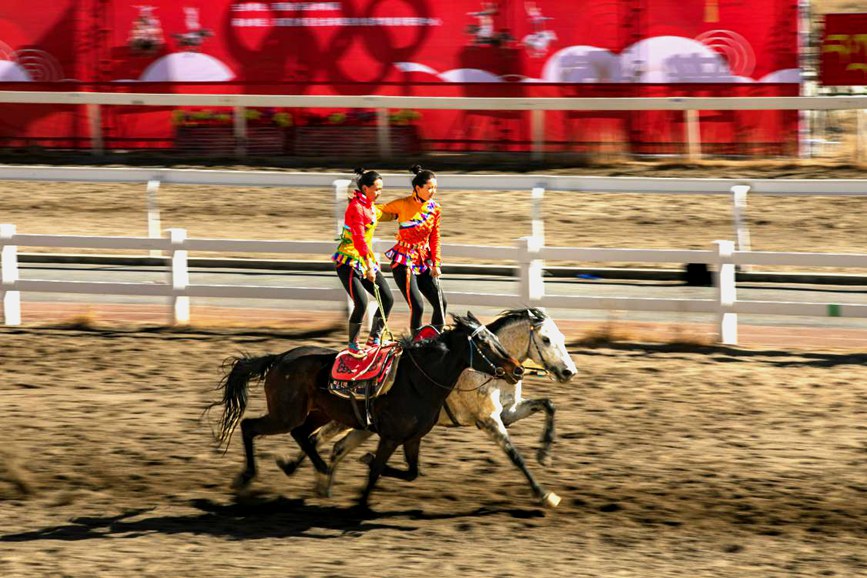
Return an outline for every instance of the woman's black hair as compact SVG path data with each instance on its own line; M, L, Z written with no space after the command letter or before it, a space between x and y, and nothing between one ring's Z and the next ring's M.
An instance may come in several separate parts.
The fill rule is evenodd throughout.
M417 187L422 187L431 179L435 179L436 175L434 172L423 168L419 164L415 164L409 170L416 175L412 180L413 191Z
M381 179L379 173L374 170L366 170L363 168L355 168L354 171L357 176L355 180L358 189L361 190L361 186L372 186L377 179Z

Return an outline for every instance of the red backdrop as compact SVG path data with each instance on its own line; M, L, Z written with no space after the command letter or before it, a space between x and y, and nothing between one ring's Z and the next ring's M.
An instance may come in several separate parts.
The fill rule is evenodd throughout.
M32 0L4 0L0 5L0 80L7 89L313 94L376 94L506 96L769 96L798 94L797 0L571 0L567 2L552 0L351 0L326 2L199 0L151 0L146 7L136 0L54 0L34 10ZM684 138L680 113L548 113L547 135L552 147L568 147L613 140L631 142L635 151L677 152ZM702 141L722 152L747 152L792 146L797 137L797 113L703 112ZM424 136L433 147L471 147L473 141L508 143L510 148L526 148L529 142L526 113L475 113L423 111ZM35 143L51 146L87 146L88 138L81 108L16 105L0 111L0 135L7 144ZM108 146L171 146L173 134L168 111L116 106L103 112Z

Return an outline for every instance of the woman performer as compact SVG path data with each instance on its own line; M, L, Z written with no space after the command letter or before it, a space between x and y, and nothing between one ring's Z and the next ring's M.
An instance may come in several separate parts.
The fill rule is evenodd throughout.
M398 242L384 254L391 259L393 276L410 308L411 328L413 335L420 329L424 310L422 295L434 308L430 323L440 331L444 324L446 304L439 282L441 274L440 231L441 206L433 199L437 190L437 177L432 171L422 169L421 165L415 165L409 170L416 175L412 180L412 192L409 196L392 201L381 207L383 213L395 215L399 223L399 230L396 236Z
M393 216L383 215L379 207L374 204L381 193L383 186L382 178L376 171L357 168L354 172L358 175L354 180L355 186L351 188L350 200L345 212L343 229L337 249L332 258L336 265L336 271L353 304L348 323L348 350L354 357L363 357L364 353L359 346L357 340L361 327L361 322L368 303L367 293L375 295L375 287L378 287L381 308L377 309L367 343L367 347L379 345L382 331L393 304L392 294L381 271L372 247L373 234L380 218L391 220Z

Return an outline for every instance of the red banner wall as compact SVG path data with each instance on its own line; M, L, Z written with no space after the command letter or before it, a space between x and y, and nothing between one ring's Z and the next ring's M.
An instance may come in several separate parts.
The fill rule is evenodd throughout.
M867 85L867 13L849 13L845 14L825 14L824 27L820 50L820 83L827 86L849 85L847 86Z
M314 94L375 94L501 96L665 96L798 95L797 0L569 0L352 0L319 2L211 0L152 0L146 5L135 0L56 0L33 11L32 0L4 0L0 6L0 81L15 89ZM684 140L679 115L668 113L549 113L548 139L553 143L598 142L609 138L663 149ZM470 113L423 111L424 138L435 145L479 140L512 142L519 149L530 143L525 113ZM9 143L31 142L75 145L87 141L80 109L20 105L0 112L0 135ZM739 137L755 143L789 143L796 138L796 113L769 114L703 112L703 141L729 143ZM166 111L114 107L103 112L108 146L171 146L173 134ZM294 123L304 123L304 115L295 114Z

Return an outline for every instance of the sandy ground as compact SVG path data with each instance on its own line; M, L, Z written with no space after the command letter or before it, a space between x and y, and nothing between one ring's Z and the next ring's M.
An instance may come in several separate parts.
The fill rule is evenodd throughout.
M295 447L288 435L264 439L257 445L261 473L250 496L237 498L228 486L241 466L242 450L236 438L225 456L215 450L201 412L214 397L221 359L244 350L256 355L283 351L303 342L336 346L339 333L315 332L85 330L32 328L0 330L0 435L5 441L0 452L0 576L353 576L357 575L582 576L854 576L867 574L867 426L867 357L861 354L661 346L633 344L592 348L573 343L570 348L581 372L567 387L532 377L525 386L526 396L550 396L557 405L558 438L553 467L546 469L532 461L543 420L535 416L513 426L513 437L541 481L564 498L558 510L547 511L535 505L521 475L477 429L435 430L423 443L422 462L426 475L412 483L384 479L372 499L373 513L364 516L349 510L363 483L365 465L348 460L330 501L314 497L310 467L287 479L272 461ZM261 387L253 386L248 416L263 409Z

